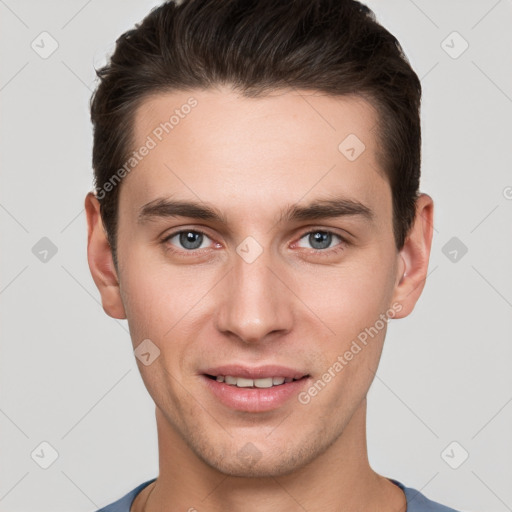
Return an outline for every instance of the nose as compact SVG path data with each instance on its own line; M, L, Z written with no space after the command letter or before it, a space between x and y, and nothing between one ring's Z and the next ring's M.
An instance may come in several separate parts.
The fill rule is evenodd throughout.
M216 309L215 320L216 328L225 335L238 338L242 342L249 344L273 339L277 336L285 334L291 330L293 318L293 295L283 281L283 272L278 269L276 264L267 253L263 252L256 260L249 263L236 255L233 269L226 277L220 296L215 297L219 300Z

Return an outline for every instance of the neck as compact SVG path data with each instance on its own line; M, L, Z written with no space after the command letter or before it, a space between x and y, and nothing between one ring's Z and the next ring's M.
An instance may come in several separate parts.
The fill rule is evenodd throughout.
M383 511L406 512L405 496L402 491L390 481L374 472L369 465L367 456L366 433L366 399L361 404L337 440L310 463L286 475L248 478L224 475L198 458L177 433L158 408L156 412L158 432L160 474L156 482L145 489L137 498L132 507L132 512L155 512L175 510L219 512L227 510L250 512L267 512L278 510L285 512L301 510L342 511L372 509Z

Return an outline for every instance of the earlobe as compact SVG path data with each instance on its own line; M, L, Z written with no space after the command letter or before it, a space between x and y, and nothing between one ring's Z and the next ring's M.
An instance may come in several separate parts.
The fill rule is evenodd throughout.
M112 251L105 232L101 218L99 201L92 192L87 194L85 201L85 208L88 226L88 245L87 254L90 271L94 281L100 293L102 301L103 308L108 315L114 318L125 320L126 316L121 297L117 272L113 262Z
M403 318L411 313L424 288L427 275L433 231L433 199L426 194L421 194L417 200L415 221L399 254L400 261L397 275L401 276L395 287L393 301L402 304L402 309L396 318Z

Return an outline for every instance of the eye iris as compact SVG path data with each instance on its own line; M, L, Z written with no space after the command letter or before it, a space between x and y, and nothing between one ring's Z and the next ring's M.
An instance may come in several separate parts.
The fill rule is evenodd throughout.
M184 248L189 249L196 249L200 247L202 243L203 239L203 235L201 233L193 232L184 232L180 234L179 239L180 243Z
M324 249L330 246L332 239L332 233L322 232L318 232L312 233L309 236L309 242L314 249Z

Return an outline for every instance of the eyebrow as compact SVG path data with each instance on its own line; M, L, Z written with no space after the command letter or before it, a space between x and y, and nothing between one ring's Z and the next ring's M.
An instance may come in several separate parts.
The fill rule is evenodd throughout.
M364 220L369 222L374 219L374 213L369 207L360 202L346 198L341 197L337 198L318 200L304 206L293 205L285 209L281 214L279 222L286 221L290 222L297 221L308 221L347 216L360 217ZM209 220L224 224L228 223L224 215L217 209L204 203L191 201L174 200L166 198L158 198L141 207L138 216L138 223L142 224L148 221L161 218L176 217L184 217L201 220Z
M294 205L284 212L280 218L289 221L301 221L316 220L348 216L362 217L366 221L372 221L374 217L373 211L369 207L358 201L340 197L327 200L317 200L308 205L302 206Z
M185 217L204 220L212 220L225 223L225 218L221 212L214 208L199 202L173 200L165 198L158 198L148 203L141 207L138 216L138 223L142 223L159 218L176 217Z

